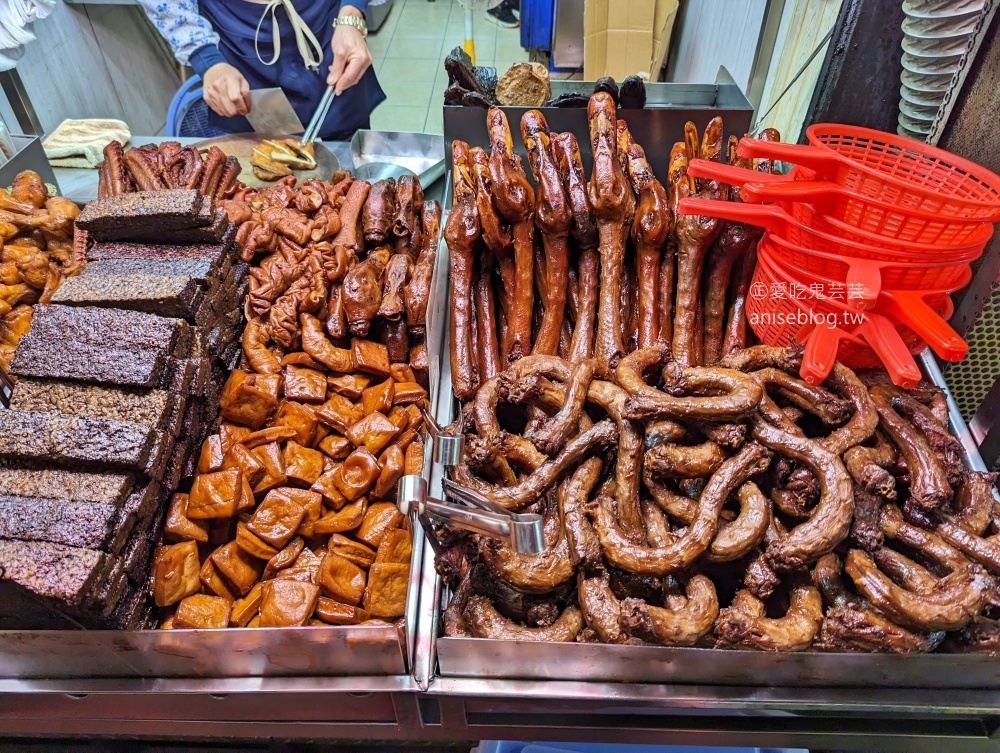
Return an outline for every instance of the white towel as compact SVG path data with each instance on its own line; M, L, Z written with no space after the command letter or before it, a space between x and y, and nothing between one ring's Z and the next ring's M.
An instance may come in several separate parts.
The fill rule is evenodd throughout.
M43 142L44 151L53 167L84 168L94 168L103 161L103 150L108 143L114 140L123 145L132 137L127 124L119 120L100 120L94 119L80 120L66 119Z

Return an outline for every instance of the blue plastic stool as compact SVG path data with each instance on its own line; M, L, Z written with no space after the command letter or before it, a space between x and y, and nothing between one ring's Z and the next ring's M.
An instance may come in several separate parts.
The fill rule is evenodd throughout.
M208 124L208 105L203 101L200 76L193 75L181 85L169 104L165 127L166 135L171 138L186 137L207 138L226 134L225 132Z

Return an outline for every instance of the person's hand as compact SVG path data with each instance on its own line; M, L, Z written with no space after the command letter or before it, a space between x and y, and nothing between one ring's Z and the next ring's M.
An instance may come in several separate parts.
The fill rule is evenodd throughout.
M231 117L238 115L246 115L250 110L251 104L249 84L241 73L234 67L227 63L217 63L207 70L203 79L203 97L206 103L220 116Z
M335 94L340 95L345 90L358 83L365 72L372 64L372 56L360 31L351 25L336 25L332 38L333 63L330 67L326 84L335 87ZM340 15L355 15L361 17L361 12L352 6L344 5L340 11Z

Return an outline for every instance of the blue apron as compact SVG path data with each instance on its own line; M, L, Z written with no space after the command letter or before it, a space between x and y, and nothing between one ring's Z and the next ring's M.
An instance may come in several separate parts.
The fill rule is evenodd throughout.
M264 65L261 60L271 60L274 52L272 15L269 11L261 24L261 17L267 5L237 0L198 0L199 11L220 35L219 50L226 60L243 74L252 89L281 87L303 125L307 125L326 89L326 79L333 56L330 42L333 31L332 23L338 14L340 2L325 2L314 0L294 0L296 10L324 48L324 55L318 71L307 70L298 51L293 28L283 7L279 7L276 13L281 45L281 57L272 65ZM357 129L369 127L370 113L386 98L370 66L359 82L334 98L328 116L319 130L319 137L327 140L348 140ZM210 125L227 133L245 133L254 130L243 116L226 118L207 108Z

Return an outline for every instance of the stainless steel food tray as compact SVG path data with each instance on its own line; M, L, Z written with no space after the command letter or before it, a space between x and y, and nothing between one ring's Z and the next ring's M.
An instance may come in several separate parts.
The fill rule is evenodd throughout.
M349 626L199 630L186 629L135 631L0 631L0 683L5 680L51 679L138 678L339 677L409 676L415 651L416 629L427 543L417 520L410 520L414 536L404 629L391 626ZM427 334L429 361L429 400L435 405L441 377L440 368L447 296L447 253L441 248L435 265L427 314ZM431 465L429 452L424 459L425 476Z
M776 654L751 651L593 644L544 643L441 637L441 613L449 598L433 564L433 550L426 546L418 630L417 663L414 670L418 683L438 676L443 679L529 680L585 682L714 685L719 686L934 688L968 689L979 688L1000 689L1000 661L985 655L932 654L909 656L878 654L808 652ZM436 416L439 423L446 426L454 420L456 403L452 395L448 335L444 333ZM967 465L974 470L986 470L975 443L949 393L949 429L962 442ZM947 391L946 384L930 350L920 355L921 366L928 379ZM435 467L430 478L431 495L442 496L442 469ZM439 259L446 255L446 244L442 241Z
M393 131L358 130L351 141L351 153L355 167L371 163L386 163L406 168L417 175L425 191L439 178L443 175L446 169L444 141L442 136L434 134Z

